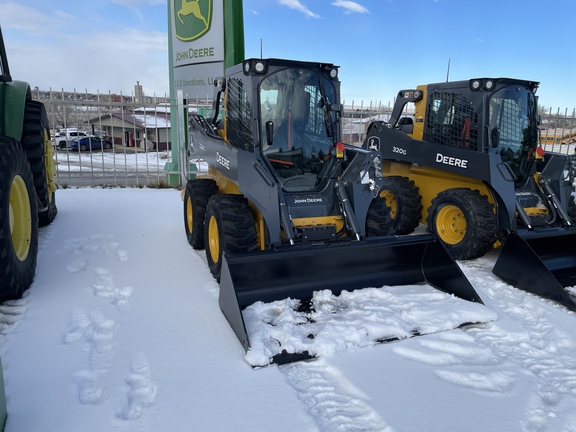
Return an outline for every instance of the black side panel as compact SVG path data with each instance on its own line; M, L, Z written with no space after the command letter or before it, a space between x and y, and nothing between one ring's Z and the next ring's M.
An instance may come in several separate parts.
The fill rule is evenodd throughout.
M226 256L223 263L220 285L220 307L246 349L250 346L242 315L242 310L257 301L270 302L287 298L310 300L314 291L329 289L338 296L343 290L350 291L363 288L427 283L441 290L470 301L481 302L478 295L444 248L432 235L415 236L370 238L365 241L348 243L342 246L330 246L290 247L277 251L272 250Z
M576 285L576 231L568 231L560 229L556 231L544 231L546 236L538 237L536 233L524 238L515 233L510 234L493 269L493 273L509 284L526 291L556 302L576 312L576 304L563 287Z

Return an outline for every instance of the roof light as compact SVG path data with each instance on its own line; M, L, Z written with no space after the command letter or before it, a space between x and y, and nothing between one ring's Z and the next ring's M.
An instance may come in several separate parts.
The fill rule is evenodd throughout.
M263 73L265 70L265 65L264 63L259 61L260 62L256 62L254 67L256 72L259 73Z
M329 72L331 78L333 79L337 78L338 74L338 70L335 68L334 68L330 70L330 74Z
M479 80L473 80L471 84L472 89L475 90L479 90L481 86L481 81Z
M492 80L487 80L484 85L484 88L487 90L492 90L494 86L494 81Z

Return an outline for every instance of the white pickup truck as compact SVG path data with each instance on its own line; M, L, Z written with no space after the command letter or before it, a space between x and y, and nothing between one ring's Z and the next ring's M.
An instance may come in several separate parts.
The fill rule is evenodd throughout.
M68 129L62 131L54 137L54 146L58 149L62 150L66 149L69 145L71 141L77 138L82 137L93 136L83 131L79 131L76 129Z

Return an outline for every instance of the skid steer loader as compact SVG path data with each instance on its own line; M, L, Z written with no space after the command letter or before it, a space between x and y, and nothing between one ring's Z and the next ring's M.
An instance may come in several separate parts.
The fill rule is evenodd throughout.
M183 193L185 230L189 243L196 249L206 249L207 262L213 275L220 283L220 307L246 350L251 347L242 312L249 304L291 298L309 302L314 291L330 290L337 295L342 291L362 288L426 283L464 299L481 303L480 298L441 244L429 234L402 237L390 236L391 220L388 206L378 193L383 184L380 152L342 144L339 120L341 113L338 67L331 64L274 59L249 59L226 70L226 77L215 81L214 114L211 119L195 114L189 122L189 155L209 163L208 173L189 180ZM296 360L308 354L285 352L272 360L277 363Z
M374 122L369 126L363 147L382 151L385 185L380 193L391 202L395 232L410 232L420 222L427 224L427 230L437 236L456 259L473 259L483 255L494 247L504 244L493 270L495 274L508 283L575 310L575 290L571 287L576 284L576 207L573 194L576 156L545 152L539 145L539 120L535 93L539 83L507 78L485 78L425 85L409 90L400 91L388 122ZM401 114L408 103L414 103L414 116ZM398 205L404 201L410 205Z
M38 226L47 225L52 222L57 212L55 197L55 164L47 114L43 104L32 99L30 85L25 82L13 80L10 73L3 37L0 28L0 301L18 298L31 285L35 273L38 244Z

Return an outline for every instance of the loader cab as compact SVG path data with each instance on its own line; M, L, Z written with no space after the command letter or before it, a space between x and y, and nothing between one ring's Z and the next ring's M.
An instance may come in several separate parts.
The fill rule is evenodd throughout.
M499 88L487 97L487 121L489 150L501 155L502 161L510 166L516 178L516 184L522 184L536 172L536 155L535 151L538 143L538 125L536 100L533 90L526 86L512 83Z
M516 186L523 185L536 171L536 149L538 141L538 126L537 107L535 93L538 83L506 78L484 78L471 80L432 84L427 86L426 114L423 139L432 143L479 152L497 154L508 167L515 179Z
M272 61L267 64L267 74L258 85L259 135L260 149L281 184L285 192L316 192L325 188L335 162L334 147L340 140L340 128L338 124L340 112L339 101L339 82L337 78L337 68L332 65L328 65L286 61Z

